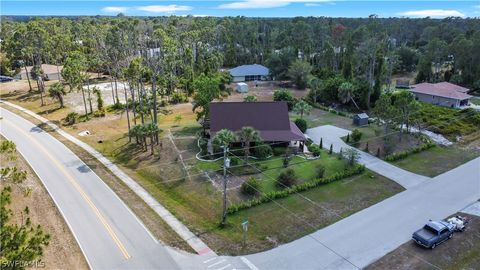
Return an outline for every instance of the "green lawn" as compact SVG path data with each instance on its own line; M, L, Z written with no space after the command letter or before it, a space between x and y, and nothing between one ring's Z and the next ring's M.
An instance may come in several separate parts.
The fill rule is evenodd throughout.
M242 221L249 220L250 224L247 243L251 250L260 250L273 247L276 245L292 241L337 221L362 209L385 199L403 190L399 185L385 178L371 172L365 172L363 174L325 185L299 194L295 194L285 198L244 210L228 217L231 227L221 233L231 233L237 243L241 242L241 235L238 231Z
M317 178L316 169L319 166L325 166L325 176L328 176L336 172L347 169L344 161L338 159L336 155L328 155L327 151L322 150L320 158L315 160L307 160L301 157L297 156L292 157L289 163L289 168L294 169L296 175L299 183L312 180ZM266 160L259 160L249 159L249 163L257 165L261 167L262 173L254 174L255 177L260 180L262 184L261 189L262 192L267 192L280 189L277 185L277 178L284 169L283 162L284 158L281 156L275 156ZM210 162L200 161L197 163L200 170L209 171L215 171L220 172L221 169L222 159L214 162ZM242 168L235 168L235 174L241 174ZM248 165L246 165L247 169L252 168Z
M409 171L426 176L433 177L452 169L476 157L480 156L480 151L464 150L454 146L445 147L441 146L437 146L416 154L413 154L399 161L391 162L394 165Z

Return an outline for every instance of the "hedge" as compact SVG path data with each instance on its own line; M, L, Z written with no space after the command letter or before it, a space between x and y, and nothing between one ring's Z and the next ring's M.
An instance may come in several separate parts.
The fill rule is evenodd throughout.
M353 169L342 171L344 172L338 172L328 177L322 178L318 178L314 180L300 184L294 185L285 189L281 190L268 192L261 196L253 199L248 200L235 204L230 205L227 209L227 214L233 214L239 211L253 207L270 201L276 199L284 198L294 193L306 191L313 188L349 177L363 173L365 171L365 167L362 165L356 165Z
M436 144L431 142L426 142L428 143L423 144L420 146L410 149L391 154L385 157L385 160L388 161L392 162L393 161L397 161L405 158L412 154L418 153L436 146Z

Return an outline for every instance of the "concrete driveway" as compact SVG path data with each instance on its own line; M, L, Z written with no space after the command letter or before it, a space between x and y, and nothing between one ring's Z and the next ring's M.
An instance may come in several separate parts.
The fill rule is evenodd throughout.
M319 144L321 139L323 139L323 147L328 150L332 144L333 146L333 151L338 153L341 148L344 149L350 148L355 150L360 154L359 163L364 165L369 169L394 181L408 189L417 185L431 178L416 174L397 167L374 156L347 145L341 138L350 133L351 131L330 125L326 125L306 130L306 135L310 137L314 143Z

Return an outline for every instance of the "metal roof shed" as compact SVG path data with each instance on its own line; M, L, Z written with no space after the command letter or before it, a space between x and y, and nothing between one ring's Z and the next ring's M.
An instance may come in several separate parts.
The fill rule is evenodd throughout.
M236 87L236 91L240 93L247 93L249 90L248 85L246 83L240 82L238 82Z
M369 117L366 113L362 113L354 115L353 120L353 124L357 126L363 126L368 125L368 121Z

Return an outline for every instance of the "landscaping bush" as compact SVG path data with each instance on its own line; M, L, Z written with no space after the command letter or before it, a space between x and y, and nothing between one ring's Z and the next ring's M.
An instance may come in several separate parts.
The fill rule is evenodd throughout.
M412 122L420 122L420 124L427 126L430 131L444 135L448 139L454 141L457 136L464 136L476 131L480 128L480 112L477 112L472 109L459 110L425 103L420 103L420 110L413 115Z
M287 148L285 147L274 147L273 150L273 154L276 156L280 156L285 155L285 154L287 150Z
M200 150L200 155L203 156L208 154L208 140L205 138L200 138L198 142L198 143ZM202 157L205 158L209 158L207 157Z
M177 92L176 92L172 94L170 99L170 103L173 104L185 103L188 102L188 98L186 94Z
M256 145L258 146L255 148L254 149L254 156L260 159L265 159L269 157L273 154L272 148L270 145L261 143L263 144Z
M362 136L363 135L361 131L357 129L354 129L351 134L351 137L354 142L359 142Z
M298 128L299 128L302 133L305 133L307 129L307 121L304 119L299 118L295 120L295 123Z
M288 110L291 111L296 102L296 100L295 98L290 91L284 89L282 90L278 90L274 91L273 100L276 101L286 101L288 106Z
M241 192L246 195L255 195L260 192L259 191L261 185L258 179L254 177L249 177L248 180L241 184Z
M326 168L324 167L326 166L320 165L316 167L316 171L318 179L319 178L323 178L325 174Z
M71 125L75 124L77 120L79 115L77 114L79 113L72 112L68 114L67 115L65 119L65 121L67 125Z
M403 151L391 154L385 157L385 160L390 162L400 160L405 158L412 154L418 153L426 150L436 146L436 144L431 142L426 142L428 143L423 144L420 146Z
M289 168L281 172L277 179L278 180L277 185L278 186L282 188L289 187L295 184L296 180L297 180L296 177L295 172L293 169Z
M365 167L362 165L358 165L351 169L336 173L328 177L324 178L320 178L300 184L289 187L282 190L277 191L273 191L266 193L262 196L252 199L241 202L237 204L232 204L228 207L227 212L229 214L233 214L241 210L250 208L276 199L288 197L291 194L305 191L313 188L349 177L363 173L365 171Z
M243 163L243 160L239 159L241 158L235 157L231 157L230 160L230 166L237 166Z
M283 160L283 164L284 168L287 168L289 164L291 158L289 157L291 156L285 155Z
M314 141L310 138L308 138L305 142L305 144L307 147L311 145L313 142Z
M321 150L319 146L314 144L311 144L308 148L308 149L313 155L313 156L317 157L320 156L321 152Z
M104 117L106 115L106 111L103 107L102 109L100 109L94 112L93 115L95 117Z

